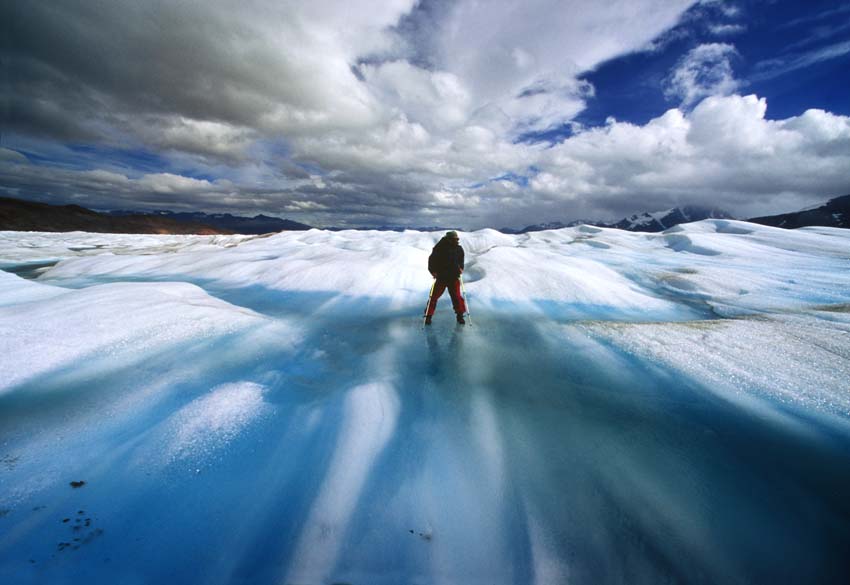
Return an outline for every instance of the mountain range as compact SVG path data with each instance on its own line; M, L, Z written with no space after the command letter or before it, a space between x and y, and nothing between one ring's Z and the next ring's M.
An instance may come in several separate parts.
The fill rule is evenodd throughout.
M209 214L201 212L175 212L163 210L153 212L123 211L96 212L76 205L52 205L4 197L0 197L0 230L61 232L78 231L109 233L192 234L257 234L285 231L309 230L311 226L290 220L260 214L253 217L236 216L229 214ZM658 212L644 212L613 222L586 220L544 223L527 226L521 229L502 228L498 231L514 234L569 227L583 224L641 232L659 232L679 224L708 219L734 219L729 213L719 209L687 205ZM808 226L824 226L850 228L850 194L832 199L822 205L786 214L752 218L746 221L789 229ZM383 226L362 229L393 231L416 229L420 231L439 231L445 228L429 227ZM334 231L344 228L327 228Z
M652 232L659 232L679 224L709 219L733 219L732 215L722 210L697 206L688 205L683 207L677 207L658 212L645 212L633 215L614 222L605 222L589 220L579 220L567 223L555 222L531 225L519 230L509 230L505 227L501 231L511 233L525 233L550 229L557 229L585 224L594 226L620 229L629 231Z
M209 214L201 212L174 212L166 210L158 210L147 214L154 217L164 218L180 222L206 225L228 233L247 234L261 234L273 232L310 230L312 226L290 220L261 214L253 217L235 216L228 213L220 214ZM111 211L107 214L114 216L133 216L141 213L134 211Z
M172 218L138 213L115 216L90 210L77 205L53 205L10 198L0 197L0 230L21 231L65 232L76 231L103 233L174 234L194 234L211 235L232 233L232 231L217 229L209 225L188 221L179 221Z
M820 206L803 210L797 212L749 219L748 221L759 224L791 229L808 226L822 226L846 228L850 228L850 194L832 199Z

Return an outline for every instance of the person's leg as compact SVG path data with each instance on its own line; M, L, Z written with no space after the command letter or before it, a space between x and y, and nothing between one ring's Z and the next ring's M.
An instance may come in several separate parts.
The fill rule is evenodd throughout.
M459 279L449 283L448 287L454 310L456 314L461 315L466 314L466 307L465 300L462 295L460 282Z
M442 281L438 279L435 284L431 298L426 311L426 316L433 316L436 308L437 302L439 298L443 293L447 287L447 283Z

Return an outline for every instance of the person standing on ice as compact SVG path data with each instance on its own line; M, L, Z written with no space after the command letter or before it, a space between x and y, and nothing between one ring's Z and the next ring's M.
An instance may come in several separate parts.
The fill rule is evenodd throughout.
M464 315L466 311L466 305L461 290L460 278L464 268L464 251L459 242L459 237L456 231L449 231L434 247L428 261L428 270L435 279L425 314L425 324L429 326L436 308L437 301L444 291L448 288L458 324L465 324Z

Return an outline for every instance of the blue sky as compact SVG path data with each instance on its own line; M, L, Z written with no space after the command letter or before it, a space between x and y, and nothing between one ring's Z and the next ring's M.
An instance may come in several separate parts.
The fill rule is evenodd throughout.
M732 67L744 91L767 97L769 102L768 118L781 119L798 115L811 108L818 108L845 115L850 114L850 83L845 82L850 72L850 47L845 47L835 58L822 54L827 50L850 42L850 5L821 0L809 2L739 2L727 4L737 8L737 14L727 15L717 6L696 5L689 10L681 23L662 37L660 50L634 53L610 60L582 76L596 87L596 99L589 101L587 109L576 119L587 125L603 124L608 116L642 125L677 102L665 97L662 90L665 78L683 54L702 43L722 42L733 45L737 53L732 60ZM712 32L712 27L729 27L726 32ZM793 68L811 61L810 65Z
M259 0L249 10L232 0L181 3L117 0L95 10L90 2L70 0L60 5L29 3L3 6L1 17L12 23L5 88L7 96L0 153L0 194L56 203L71 202L98 209L167 209L278 215L319 226L438 225L466 228L513 226L578 218L609 219L686 204L713 205L742 217L789 211L850 192L850 83L850 5L828 2L708 0L552 1L394 0L376 5L365 0L303 2Z

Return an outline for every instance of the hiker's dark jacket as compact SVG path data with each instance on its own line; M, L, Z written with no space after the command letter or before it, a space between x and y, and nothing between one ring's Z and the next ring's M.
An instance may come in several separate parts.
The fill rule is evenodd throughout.
M435 245L429 258L428 265L428 270L440 280L446 281L450 281L458 279L464 266L464 250L459 244L455 244L451 239L444 237Z

